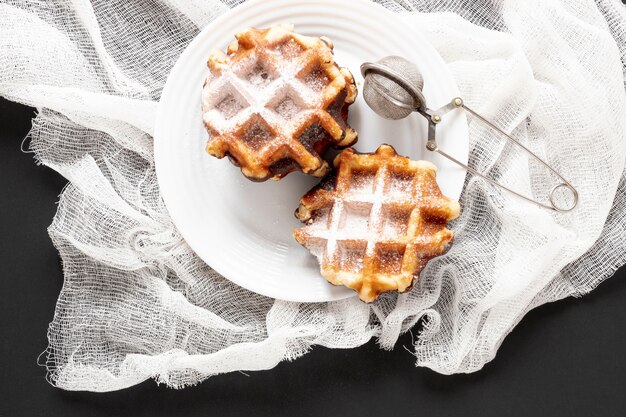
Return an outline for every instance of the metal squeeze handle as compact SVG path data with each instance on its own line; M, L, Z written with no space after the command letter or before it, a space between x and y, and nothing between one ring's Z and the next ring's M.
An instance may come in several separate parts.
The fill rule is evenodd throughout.
M422 109L417 109L417 112L427 118L429 124L428 129L428 138L426 147L429 151L436 152L475 175L498 187L523 199L544 208L558 212L568 212L574 209L577 205L579 197L577 190L561 175L543 160L530 150L504 131L464 104L463 100L459 97L456 97L448 104L436 110ZM540 202L511 189L501 184L472 168L464 164L445 152L439 149L436 142L436 125L441 122L442 116L451 111L459 108L464 110L521 148L559 178L562 182L554 186L548 194L549 204ZM571 191L573 198L573 203L568 207L559 207L555 201L555 192L562 188L566 188Z

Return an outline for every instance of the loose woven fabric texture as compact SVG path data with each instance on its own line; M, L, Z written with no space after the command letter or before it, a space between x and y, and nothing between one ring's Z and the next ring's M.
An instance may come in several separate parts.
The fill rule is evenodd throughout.
M430 262L410 293L387 295L371 305L354 298L328 303L293 303L266 298L239 287L217 274L192 252L176 229L162 201L155 173L151 136L159 97L173 64L195 35L218 15L237 5L237 1L193 0L0 0L0 96L38 108L27 145L38 161L69 179L48 232L62 259L65 280L48 333L49 346L44 356L50 383L67 390L115 391L151 378L178 389L220 373L268 369L283 360L294 360L318 344L332 348L355 348L374 337L382 348L391 349L400 335L424 319L414 345L415 361L407 354L407 366L425 366L444 374L477 371L493 358L505 337L530 309L552 301L589 292L626 262L626 176L626 99L624 80L626 56L626 9L616 0L495 1L423 0L381 1L398 16L399 23L418 27L445 60L466 102L531 148L573 183L580 193L580 204L572 213L558 214L524 203L477 178L468 176L461 199L462 214L449 227L456 232L452 250ZM537 197L545 196L555 182L544 169L483 126L470 121L470 164L507 185Z

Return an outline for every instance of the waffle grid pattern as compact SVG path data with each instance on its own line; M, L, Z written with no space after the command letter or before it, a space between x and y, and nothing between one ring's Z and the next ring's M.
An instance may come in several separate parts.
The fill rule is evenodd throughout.
M262 180L272 177L279 178L298 168L308 174L322 176L328 171L328 165L320 156L329 145L348 146L356 141L356 133L346 125L347 107L356 98L356 87L349 71L335 64L330 39L304 36L292 32L292 26L276 25L264 30L250 28L236 35L237 40L230 45L226 54L219 50L212 53L208 62L210 71L203 90L203 120L210 134L206 149L212 155L220 158L229 155L248 178ZM287 169L276 171L279 166Z
M373 154L357 154L351 149L343 151L335 161L337 171L334 189L317 188L302 198L301 205L296 214L308 224L295 232L296 239L310 249L319 258L322 275L335 285L345 285L356 290L363 301L374 301L381 293L396 290L402 292L409 289L415 277L431 258L442 253L454 234L445 227L448 221L458 216L459 208L458 203L442 196L435 179L436 167L427 161L412 161L407 158L398 156L390 146L383 145Z

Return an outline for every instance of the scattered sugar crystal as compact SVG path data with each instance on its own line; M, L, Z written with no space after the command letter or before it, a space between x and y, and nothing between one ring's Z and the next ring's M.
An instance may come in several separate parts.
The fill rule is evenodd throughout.
M280 116L286 120L290 120L297 116L301 109L301 107L290 97L288 96L283 99L276 105L275 110Z
M263 146L263 144L270 140L272 137L270 130L260 121L256 120L250 125L246 128L243 138L246 143L253 148L257 149Z
M340 269L353 272L360 272L363 268L363 261L365 256L366 244L363 242L338 242L337 249L337 254L339 261Z
M371 205L365 204L345 204L342 214L342 218L339 224L339 229L344 236L348 236L351 238L366 238L368 234L369 216L372 208Z
M301 45L297 43L294 39L289 39L289 40L278 45L277 50L284 58L288 59L292 59L300 55L304 50Z
M308 226L310 231L316 231L327 230L328 226L329 216L332 206L331 207L327 207L317 210L313 215L311 222Z
M400 210L387 207L382 210L382 215L383 219L382 226L382 232L384 236L395 237L403 236L406 234L411 211Z
M354 171L353 174L352 180L349 187L349 193L353 195L369 195L374 192L375 176L375 171Z
M323 259L326 249L326 241L322 239L312 239L312 240L308 242L308 246L307 247L312 254L319 260L321 261Z
M410 175L402 173L392 173L388 191L393 194L405 196L409 196L412 192L413 184L413 177Z
M310 72L305 76L303 81L307 86L315 91L320 91L324 89L329 83L329 79L325 72L318 65L314 70Z
M232 94L228 94L217 104L216 108L221 112L225 119L229 119L236 115L243 107L235 98Z
M388 247L382 246L378 248L379 262L379 268L380 272L386 273L397 274L401 272L402 268L402 261L404 253L404 248L392 247Z
M262 88L268 85L274 78L270 72L260 64L256 64L250 72L248 73L247 78L250 83L255 86Z

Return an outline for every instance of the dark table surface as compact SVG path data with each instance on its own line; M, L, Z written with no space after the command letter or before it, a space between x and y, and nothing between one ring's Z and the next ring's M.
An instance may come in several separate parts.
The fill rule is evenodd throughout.
M332 350L320 347L292 363L283 362L271 370L244 374L234 373L213 377L198 386L176 391L148 381L129 389L111 393L67 392L50 386L45 379L45 369L37 365L37 357L47 346L46 333L63 280L59 257L46 232L56 210L56 203L65 180L49 168L35 165L32 155L20 152L20 143L29 130L34 110L0 99L0 296L0 416L198 416L387 416L392 415L459 416L626 416L626 267L586 297L564 300L532 310L505 340L495 359L475 374L446 376L414 366L414 358L402 347L411 345L410 335L402 336L393 352L380 350L374 342L349 350Z

